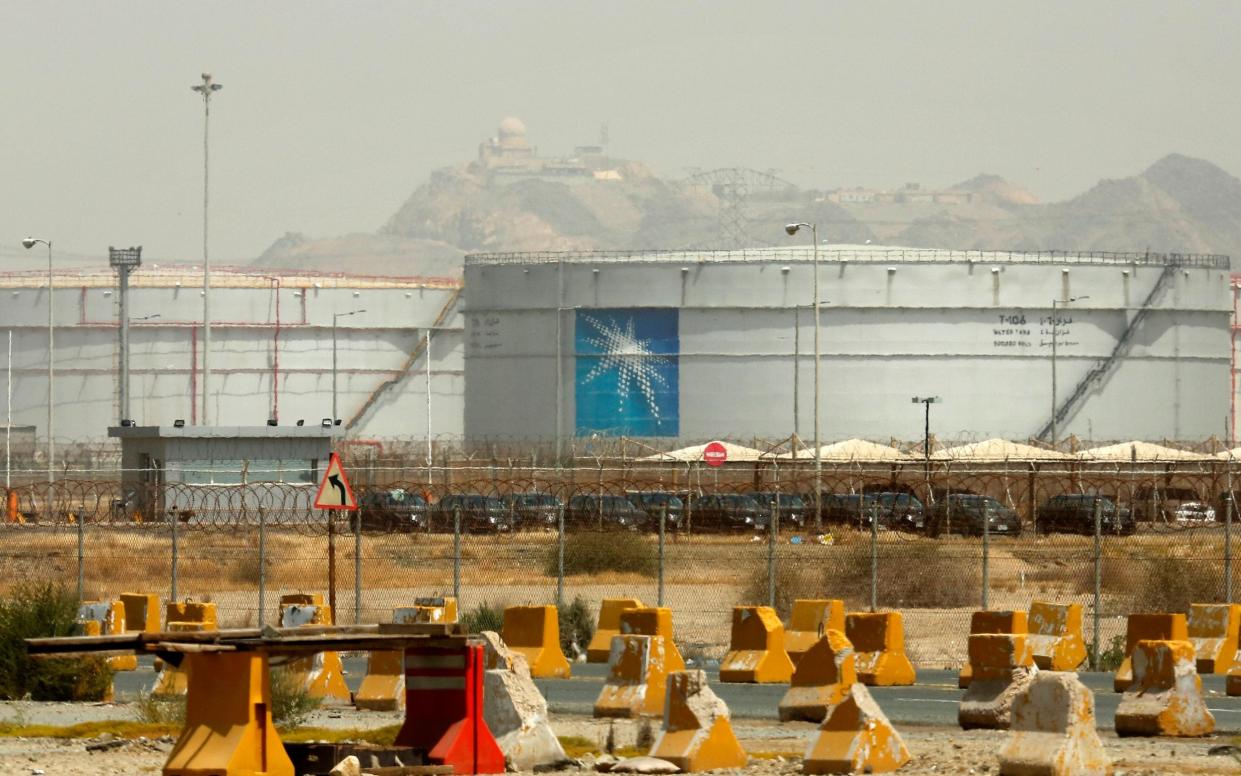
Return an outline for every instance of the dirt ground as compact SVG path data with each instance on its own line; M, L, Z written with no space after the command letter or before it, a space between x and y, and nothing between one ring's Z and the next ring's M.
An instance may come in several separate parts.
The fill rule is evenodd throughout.
M87 747L101 743L99 739L81 740L0 738L0 762L9 774L22 773L73 776L127 776L159 773L172 745L171 739L137 740L100 751L88 751ZM964 731L954 728L905 726L900 732L914 759L899 772L912 775L977 775L998 773L997 753L1007 734L994 731ZM1241 773L1241 764L1231 756L1208 756L1209 747L1228 742L1217 738L1193 740L1118 738L1105 732L1102 740L1119 776L1147 776L1179 774L1221 775ZM720 773L800 774L800 757L816 729L811 723L779 723L744 720L733 723L743 747L752 755L748 768ZM576 736L603 744L608 734L608 722L577 716L558 715L552 722L559 736ZM614 740L617 746L631 746L638 731L635 723L617 723ZM332 720L336 725L354 727L367 723L348 710ZM594 757L586 754L580 768L562 772L567 776L591 771ZM97 707L87 716L98 716L102 713L124 714L124 707ZM70 707L55 712L52 716L67 721L81 717ZM28 708L26 713L43 719L45 711ZM4 704L0 713L13 714L13 704ZM372 715L364 717L373 726L377 719ZM392 724L386 715L379 724Z

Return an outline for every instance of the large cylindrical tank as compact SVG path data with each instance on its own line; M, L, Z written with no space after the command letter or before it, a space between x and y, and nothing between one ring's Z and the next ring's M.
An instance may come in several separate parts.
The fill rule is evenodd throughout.
M1054 389L1058 438L1195 440L1224 433L1230 410L1230 298L1228 257L1154 254L985 252L835 246L818 251L820 436L824 441L849 437L916 439L923 435L923 408L912 397L939 396L931 415L932 432L943 439L1050 437ZM465 433L468 438L567 439L594 435L675 438L813 438L815 401L815 253L809 247L758 251L504 254L469 255L465 270Z

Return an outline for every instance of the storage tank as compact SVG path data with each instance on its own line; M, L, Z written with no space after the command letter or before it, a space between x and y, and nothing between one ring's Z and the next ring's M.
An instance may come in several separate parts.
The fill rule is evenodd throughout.
M1058 438L1194 440L1224 434L1230 410L1230 327L1229 258L1220 255L958 251L856 246L805 248L734 251L484 254L465 257L465 434L468 439L558 440L609 435L698 441L710 438L814 438L814 289L817 264L820 349L819 406L823 441L849 437L919 439L923 432L923 409L912 397L939 396L931 412L932 433L944 439L1051 437L1054 391Z

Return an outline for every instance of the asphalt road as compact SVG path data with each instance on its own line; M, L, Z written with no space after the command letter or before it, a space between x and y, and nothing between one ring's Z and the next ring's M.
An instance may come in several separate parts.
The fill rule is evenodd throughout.
M908 687L871 688L871 693L893 723L954 727L957 723L957 706L963 691L958 689L956 671L923 670L918 672L918 684ZM541 679L536 681L552 712L589 715L607 673L607 666L600 664L574 664L572 679ZM776 720L778 704L788 685L721 684L718 680L718 665L706 667L714 690L728 705L733 716L740 718ZM1203 689L1220 733L1241 733L1241 698L1225 697L1225 676L1210 675L1202 677ZM1095 694L1097 724L1102 728L1113 728L1115 712L1121 696L1112 691L1112 674L1083 672L1078 676ZM117 674L115 683L118 700L132 699L141 691L149 691L155 682L149 658L143 658L138 671ZM365 659L348 657L344 659L347 685L355 692L365 673Z

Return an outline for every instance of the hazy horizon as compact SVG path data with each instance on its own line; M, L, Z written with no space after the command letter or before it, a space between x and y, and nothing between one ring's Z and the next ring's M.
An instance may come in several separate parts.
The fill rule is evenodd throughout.
M431 3L173 4L142 2L44 4L19 0L0 10L0 98L7 107L0 133L7 150L0 204L0 256L16 257L25 234L51 239L65 254L103 255L108 245L142 244L149 258L196 262L202 251L202 100L189 89L206 70L225 86L212 102L212 259L223 264L251 260L287 231L318 237L377 230L435 168L470 160L504 115L519 116L542 152L555 155L598 140L601 123L608 123L612 155L647 162L659 174L677 179L693 168L740 166L768 169L803 187L949 185L983 172L1001 175L1047 201L1076 195L1102 178L1127 177L1172 151L1204 158L1235 174L1241 170L1235 78L1241 55L1231 41L1241 24L1241 4L1229 2L981 2L693 3L541 4Z

